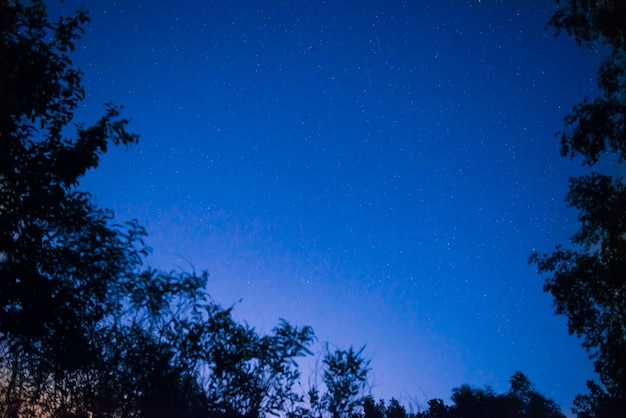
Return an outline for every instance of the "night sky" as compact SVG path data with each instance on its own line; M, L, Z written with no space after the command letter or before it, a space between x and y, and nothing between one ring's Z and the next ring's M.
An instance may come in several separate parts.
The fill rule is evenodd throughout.
M210 294L225 307L237 302L235 316L266 332L281 318L316 329L320 350L327 341L341 348L367 346L365 353L371 358L373 395L422 406L434 396L448 401L452 388L467 383L504 392L515 369L525 372L540 392L552 397L568 411L575 394L585 391L585 379L593 378L591 362L575 337L568 336L565 317L555 317L551 297L541 291L543 280L526 260L533 251L548 252L558 243L566 244L577 227L576 212L564 206L567 177L582 172L578 165L559 156L558 131L566 114L585 96L595 94L595 73L602 55L579 47L566 35L556 38L545 26L556 7L554 0L381 1L143 1L49 0L51 17L84 6L93 18L73 57L84 72L87 98L77 117L88 124L102 114L106 101L124 105L133 131L142 134L139 146L111 150L81 184L103 206L113 208L120 220L135 218L146 226L154 252L147 263L163 269L208 270Z

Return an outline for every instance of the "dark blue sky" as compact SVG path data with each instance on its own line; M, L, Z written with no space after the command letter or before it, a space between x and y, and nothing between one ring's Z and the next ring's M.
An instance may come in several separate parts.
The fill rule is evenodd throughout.
M526 262L533 251L550 251L556 243L566 243L576 228L576 213L564 207L567 177L580 171L576 164L560 157L556 131L562 127L562 117L586 95L593 95L599 54L579 48L567 35L556 39L544 26L557 6L550 0L416 1L183 1L171 2L70 0L62 4L50 0L51 14L84 6L93 18L74 58L84 71L87 98L78 118L93 122L108 100L123 106L142 142L129 150L112 150L82 184L105 206L113 208L121 219L138 218L147 228L154 253L148 261L156 267L209 270L209 292L226 306L242 298L235 315L262 330L270 330L280 316L298 325L312 324L319 339L344 347L365 345L374 373L373 395L416 403L438 396L448 400L451 388L466 383L506 391L510 375L518 369L526 373L539 389L567 408L591 375L592 367L578 341L567 335L565 318L554 316L550 297L541 291L543 281Z

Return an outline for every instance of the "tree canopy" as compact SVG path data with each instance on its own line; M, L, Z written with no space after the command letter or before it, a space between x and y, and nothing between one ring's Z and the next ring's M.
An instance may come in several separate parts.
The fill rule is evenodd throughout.
M291 409L313 416L303 395L295 390L301 375L297 359L310 354L315 337L311 327L295 327L282 319L270 333L262 336L253 328L232 319L232 308L223 308L212 300L206 290L207 273L166 272L144 267L144 258L149 252L143 241L146 231L135 221L118 225L112 212L97 206L89 193L79 190L79 180L87 171L97 167L101 156L113 145L133 145L139 137L128 130L129 120L122 116L122 107L106 104L103 116L91 126L74 122L74 113L84 97L81 72L69 58L89 19L84 9L50 22L43 0L0 2L0 271L0 417L110 417L114 416L163 417L267 416ZM358 374L348 375L341 365L364 364L361 353L351 350L328 353L324 362L325 389L333 389L333 400L342 406L358 404L354 387L359 388L367 378L367 370L357 369ZM344 401L330 383L340 382L350 389ZM323 402L315 416L328 416L332 402Z
M397 400L392 398L388 403L382 400L376 402L371 396L364 399L362 418L509 418L565 418L557 404L537 391L526 375L518 371L510 377L510 390L503 394L497 394L490 388L481 389L463 385L452 390L452 405L447 405L440 399L432 399L428 401L426 408L418 412L407 412L406 408ZM413 405L419 410L419 406Z
M567 315L569 332L582 338L584 347L589 351L602 386L589 382L590 397L580 395L577 400L577 412L585 416L616 416L618 410L626 410L626 194L622 175L593 171L570 181L566 203L579 211L580 229L572 236L570 249L560 245L550 254L532 254L530 261L538 266L538 271L547 275L544 290L552 294L557 313ZM581 159L582 164L593 167L600 161L609 158L616 159L622 174L626 152L626 3L619 1L557 0L561 6L549 22L559 33L564 30L575 38L579 45L608 51L608 55L598 70L597 78L600 94L594 99L584 98L565 119L565 127L558 135L561 141L562 155ZM610 399L610 405L600 408L599 404ZM595 412L588 409L595 404Z
M127 120L120 117L120 108L109 105L101 119L91 127L77 126L75 139L68 139L63 132L84 94L80 71L73 68L67 54L82 31L81 26L89 19L83 10L54 24L48 22L43 4L36 2L28 5L3 1L1 7L2 43L0 47L0 231L0 334L11 349L44 356L39 367L55 373L65 370L74 370L95 356L93 332L102 320L120 308L120 295L146 250L141 244L142 228L133 222L126 225L113 225L112 212L93 205L89 195L75 188L79 178L89 169L97 166L99 157L110 144L130 144L137 141L137 136L126 131Z
M525 375L518 371L513 374L510 379L510 389L506 394L496 395L491 388L479 389L464 385L458 388L454 388L452 396L453 405L448 407L440 400L430 400L428 410L417 415L418 418L446 418L501 417L520 418L525 417L540 418L565 418L557 404L536 391L535 387Z

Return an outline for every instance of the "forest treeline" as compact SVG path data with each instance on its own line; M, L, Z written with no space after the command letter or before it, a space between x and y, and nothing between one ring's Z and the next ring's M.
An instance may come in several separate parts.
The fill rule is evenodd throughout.
M448 418L487 417L518 418L526 417L541 418L564 418L559 406L552 400L537 392L530 380L522 373L518 371L510 378L510 390L503 394L495 394L491 388L479 389L465 385L452 389L452 405L447 405L440 399L430 399L426 406L411 405L411 408L417 411L409 411L395 399L391 399L387 404L382 400L376 401L370 396L364 398L362 406L362 413L353 415L354 417L373 418Z
M557 404L538 393L525 375L517 371L511 378L507 394L464 386L453 389L450 406L438 398L408 410L395 399L386 403L368 396L369 361L363 357L363 349L332 349L327 344L321 355L316 379L303 379L299 359L314 355L315 335L310 326L297 327L282 319L267 335L233 319L232 308L218 305L207 292L207 273L147 269L143 262L150 250L144 244L145 231L136 220L119 225L110 210L97 206L90 194L77 187L85 172L98 166L99 159L112 146L130 146L138 141L120 107L107 103L101 118L91 125L73 123L74 113L85 96L81 72L69 58L89 19L84 10L51 21L42 0L0 0L0 319L0 417L262 417L266 416L399 418L454 417L563 417ZM575 249L557 248L553 254L535 254L530 258L547 277L544 289L553 295L558 313L568 316L569 332L583 337L601 381L588 383L590 393L577 396L575 413L580 417L613 417L625 410L626 370L625 195L622 178L594 173L572 180L567 203L580 210L581 231L574 237ZM574 36L581 45L608 45L613 52L599 70L600 97L575 107L561 135L563 155L582 156L585 164L594 165L606 152L624 161L626 76L625 3L570 1L564 3L549 24Z

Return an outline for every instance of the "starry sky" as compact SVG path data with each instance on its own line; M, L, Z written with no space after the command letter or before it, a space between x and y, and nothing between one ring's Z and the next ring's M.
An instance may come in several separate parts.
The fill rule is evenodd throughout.
M83 70L87 97L77 116L79 121L95 122L107 100L124 106L133 131L142 134L138 146L111 150L81 184L103 206L113 208L120 220L135 218L146 226L154 252L146 262L161 269L208 270L210 294L223 305L238 304L234 316L267 333L281 318L314 328L321 348L326 341L340 348L367 346L364 354L371 358L373 395L419 406L435 396L448 401L452 388L467 383L504 392L514 371L522 370L540 390L568 410L576 393L585 391L585 380L593 377L591 363L576 337L567 336L566 319L554 315L551 298L540 290L544 281L526 261L533 251L546 252L567 241L577 228L576 213L563 204L568 177L582 172L578 165L560 157L556 133L573 105L596 92L595 73L602 54L580 48L568 36L557 37L544 27L557 6L552 0L414 0L282 0L202 0L166 2L126 0L48 0L50 16L84 7L91 12L92 21L72 58Z

